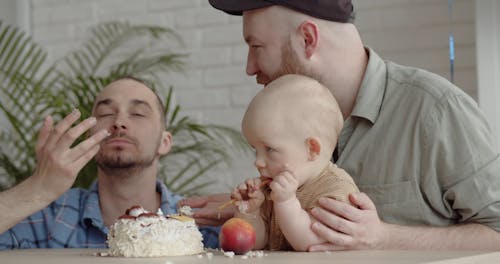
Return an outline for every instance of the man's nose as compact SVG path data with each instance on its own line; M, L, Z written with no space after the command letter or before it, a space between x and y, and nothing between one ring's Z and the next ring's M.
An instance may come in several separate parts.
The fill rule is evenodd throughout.
M258 66L256 62L255 56L250 48L248 52L247 58L246 71L247 75L252 76L258 73Z
M113 130L125 130L128 128L123 124L116 123L112 126Z
M114 120L114 122L112 126L112 130L114 131L127 130L127 126L125 119L119 116Z

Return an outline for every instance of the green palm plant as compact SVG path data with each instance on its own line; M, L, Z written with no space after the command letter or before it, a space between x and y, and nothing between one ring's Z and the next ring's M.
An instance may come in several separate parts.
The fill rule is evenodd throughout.
M202 179L209 171L228 161L234 152L246 152L248 148L240 133L234 129L222 126L196 123L188 116L181 116L180 106L173 103L173 88L165 89L160 81L163 74L173 71L183 71L185 55L163 49L172 41L182 45L181 40L174 31L164 27L144 25L134 25L124 22L109 22L96 25L82 46L52 64L47 64L47 53L26 34L13 26L3 24L0 20L0 109L4 114L8 125L0 130L0 180L0 188L5 189L31 175L35 165L35 145L37 133L44 117L51 114L57 121L76 107L82 112L82 119L89 116L94 98L98 91L112 81L122 76L132 76L145 80L158 92L166 90L165 99L165 112L168 122L168 130L172 132L174 139L174 145L170 153L161 160L160 178L175 192L182 194L197 194L205 187L216 182ZM88 187L95 178L97 165L91 161L80 173L74 187Z

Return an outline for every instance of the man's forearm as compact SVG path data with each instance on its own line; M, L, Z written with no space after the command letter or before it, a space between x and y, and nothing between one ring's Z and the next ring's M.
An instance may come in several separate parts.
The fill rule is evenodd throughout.
M14 187L10 189L0 193L0 212L2 212L2 217L0 217L0 234L3 233L27 217L49 205L56 197L50 197L39 190L32 178L28 178Z
M386 249L411 249L434 250L500 250L500 233L484 225L478 224L465 224L446 227L414 227L386 224L386 237L382 247Z

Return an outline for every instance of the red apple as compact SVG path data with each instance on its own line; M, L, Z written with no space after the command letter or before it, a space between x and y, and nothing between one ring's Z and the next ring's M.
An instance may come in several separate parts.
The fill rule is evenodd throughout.
M256 240L256 236L255 231L252 225L243 219L239 218L231 218L224 223L221 228L219 235L219 239L220 247L225 251L232 251L236 254L244 254L249 251L254 247Z

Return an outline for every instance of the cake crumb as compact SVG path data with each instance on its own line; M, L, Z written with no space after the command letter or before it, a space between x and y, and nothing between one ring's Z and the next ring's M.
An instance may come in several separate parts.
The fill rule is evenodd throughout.
M181 215L190 216L194 215L193 214L192 209L190 206L185 205L185 206L180 207L178 210Z
M233 258L235 254L233 251L223 251L224 256L231 258Z
M250 251L245 254L245 256L249 257L250 258L261 258L265 256L264 251L260 250L255 250L257 251Z
M95 256L106 257L110 255L109 252L99 252L95 253Z
M241 213L246 213L248 209L248 203L243 201L241 201L237 203L238 211Z

